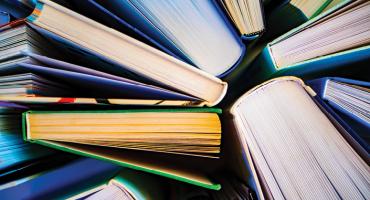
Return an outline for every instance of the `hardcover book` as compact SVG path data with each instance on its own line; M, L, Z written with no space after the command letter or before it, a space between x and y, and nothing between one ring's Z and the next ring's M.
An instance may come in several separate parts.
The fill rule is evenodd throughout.
M326 77L308 81L308 83L316 92L322 101L319 102L333 115L362 147L369 153L370 151L370 131L369 111L370 97L370 83L365 81L361 81L344 78L334 77Z
M80 158L58 167L54 169L50 169L26 178L15 181L7 187L0 190L0 195L4 200L19 199L60 199L71 194L103 184L113 177L120 171L121 167L110 163L89 158Z
M84 61L93 61L103 65L99 67L111 74L127 77L131 79L140 79L167 88L178 91L202 100L208 105L212 106L220 102L227 90L227 84L219 79L188 64L126 35L115 30L107 27L57 4L51 1L46 0L37 2L36 7L31 15L25 19L21 19L10 23L1 27L2 34L5 32L15 34L17 30L23 33L19 36L24 36L24 32L13 27L26 23L30 30L47 38L54 43L77 54L82 58L90 58ZM24 47L23 51L31 51L26 42L17 48ZM17 49L7 47L11 53L17 52ZM76 29L68 24L74 24L80 28ZM88 34L92 32L97 33L93 35ZM37 50L31 53L39 53ZM54 18L60 19L55 22ZM99 38L94 36L99 34ZM28 33L26 30L26 37Z
M209 164L219 157L221 140L221 125L218 115L222 110L212 108L194 109L164 109L142 110L64 111L31 111L23 113L24 139L30 142L81 155L109 161L122 166L159 175L211 189L220 189L220 185L213 182L207 174L211 174L213 166Z
M302 80L294 77L280 77L263 83L250 90L238 99L232 106L230 110L231 115L230 122L235 129L231 137L235 138L234 149L242 159L240 163L234 160L234 165L238 163L242 174L248 174L241 177L255 187L260 199L278 199L321 198L368 199L370 194L369 183L370 171L368 154L346 130L317 101L317 95L312 89L304 84Z
M369 57L370 32L367 14L370 10L370 5L368 1L346 1L328 11L321 14L315 17L271 42L264 48L261 54L253 63L248 70L251 85L256 84L271 78L285 75L304 76L326 72L340 68L356 62L362 61Z

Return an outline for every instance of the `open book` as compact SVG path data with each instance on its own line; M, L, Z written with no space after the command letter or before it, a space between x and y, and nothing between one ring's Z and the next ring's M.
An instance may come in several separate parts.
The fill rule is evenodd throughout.
M82 2L76 1L71 4L82 9L82 13L94 19L101 21L109 26L122 30L122 26L127 29L121 32L137 32L132 35L138 35L147 39L158 48L183 60L207 72L216 76L222 76L232 70L234 66L238 65L240 59L243 57L245 48L240 38L221 9L217 5L216 1L195 0L191 1L176 0L168 1L137 0L117 1L92 0ZM119 23L121 27L117 26L115 22Z
M227 13L232 20L239 31L242 35L247 37L260 34L265 29L263 13L262 4L262 0L235 0L237 1L229 0L221 0L220 3L225 9Z
M271 78L283 75L306 76L311 76L334 70L352 63L365 61L370 55L370 22L369 18L370 6L370 2L361 0L359 1L346 1L341 3L329 10L313 18L307 22L272 41L264 48L261 54L250 67L249 75L254 78L254 85L258 82L265 81Z
M145 200L166 199L166 194L164 191L169 190L166 186L166 182L162 179L158 177L148 174L135 171L127 168L123 168L118 174L110 180L100 185L98 185L90 189L84 191L80 191L75 195L69 196L67 200L73 200L80 199L91 200L112 199L121 200L119 199L130 200Z
M344 127L359 144L369 153L370 151L370 115L369 111L370 105L370 84L369 82L336 77L326 77L309 81L308 83L315 91L322 100L321 103L334 117L344 125Z
M219 79L186 63L115 30L102 25L94 21L57 4L51 1L45 0L37 2L36 8L30 16L25 20L16 21L1 27L1 31L5 31L25 21L32 29L60 45L78 52L82 56L101 63L109 63L104 66L104 70L117 75L125 76L131 73L135 77L141 77L147 81L153 82L160 86L163 86L203 100L208 105L214 105L221 101L227 90L227 84Z
M64 151L113 162L122 166L160 175L211 189L220 189L219 185L212 182L207 175L212 171L211 163L219 158L221 142L221 124L218 115L222 110L211 108L191 108L187 109L117 110L85 111L33 111L25 112L23 116L24 128L24 139L28 141Z
M235 136L238 140L243 154L245 171L250 166L250 172L254 179L252 185L257 185L260 198L287 199L370 199L370 171L368 154L363 153L356 142L348 134L338 122L320 106L315 99L316 93L299 79L294 77L280 77L266 82L248 91L234 103L230 111L233 116L232 122L236 129Z

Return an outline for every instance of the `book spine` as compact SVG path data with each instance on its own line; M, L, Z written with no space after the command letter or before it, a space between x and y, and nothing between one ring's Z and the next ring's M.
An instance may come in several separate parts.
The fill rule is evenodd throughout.
M26 141L33 142L29 140L27 136L27 130L28 132L27 123L28 125L27 120L29 111L25 112L23 112L22 115L22 132L23 140Z

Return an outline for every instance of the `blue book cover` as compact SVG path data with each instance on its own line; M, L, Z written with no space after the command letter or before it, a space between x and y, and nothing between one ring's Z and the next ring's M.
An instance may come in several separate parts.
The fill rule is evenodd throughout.
M54 199L81 191L85 190L108 181L118 173L121 168L116 165L110 163L89 158L81 158L59 168L35 175L36 176L23 182L20 179L19 183L0 191L0 195L2 200L25 199Z
M10 22L10 14L4 11L1 11L0 9L0 26L6 24Z
M315 79L307 82L313 88L318 95L320 99L320 103L347 131L369 154L370 150L370 141L369 135L370 125L364 121L360 119L352 113L346 110L337 104L328 100L325 96L325 92L327 85L328 80L338 81L338 82L350 84L367 88L370 88L370 83L368 82L353 80L344 78L334 77L325 77L323 78Z
M27 1L31 1L29 0L22 0L24 1L16 0L2 0L0 4L0 11L8 13L11 16L18 19L27 17L31 12L32 14L32 5Z

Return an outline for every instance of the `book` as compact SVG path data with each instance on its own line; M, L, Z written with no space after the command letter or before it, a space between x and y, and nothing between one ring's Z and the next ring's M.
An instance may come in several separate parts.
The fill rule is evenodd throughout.
M43 78L37 75L30 73L24 73L20 74L5 76L0 76L0 96L38 96L36 95L45 96L50 96L61 95L63 96L68 94L68 89L63 86L56 83Z
M264 21L262 4L261 0L239 0L235 1L227 0L220 0L220 3L226 11L226 12L231 19L241 35L245 37L250 38L250 36L258 35L262 33L265 28Z
M318 57L328 55L349 49L354 49L358 47L365 46L369 43L369 39L367 36L368 27L369 23L365 20L367 16L367 11L369 11L369 2L364 1L354 3L350 3L332 13L324 15L311 22L308 26L304 26L304 31L302 28L298 28L277 39L270 44L270 49L271 53L274 57L274 61L277 67L282 68L287 66L291 66L297 63ZM306 44L307 41L311 42L310 44ZM354 24L354 22L358 22L358 24ZM339 32L334 32L336 30Z
M26 19L22 19L10 23L1 27L3 31L25 22L35 30L50 39L49 41L55 42L81 54L86 57L101 63L109 63L109 70L121 75L127 75L128 72L133 73L138 77L154 82L158 84L204 100L209 105L214 105L221 101L227 90L227 84L219 79L188 64L123 34L76 13L55 3L47 1L38 1L34 12ZM78 30L66 24L73 24L81 28ZM91 32L101 35L99 37L91 36ZM52 20L56 14L60 20L56 21ZM68 23L63 22L68 21Z
M0 190L0 196L4 199L38 199L42 198L53 199L60 199L80 191L88 189L102 184L106 182L116 175L120 170L121 168L116 165L110 163L89 158L81 158L76 160L71 161L65 165L50 169L40 173L36 174L25 179L21 179Z
M143 173L125 168L123 168L117 175L107 182L92 188L85 191L81 191L75 195L67 197L68 200L77 199L95 200L104 199L120 199L143 200L166 199L166 196L164 192L167 188L166 186L166 182L158 177L145 173Z
M90 17L103 21L109 25L116 27L117 22L123 26L134 31L138 35L143 37L158 48L175 56L207 72L216 76L221 77L227 74L233 69L244 54L244 46L240 39L226 17L215 1L173 1L169 2L163 1L145 1L140 0L120 1L111 1L91 0L86 2L72 2L82 9L79 10L90 9L95 10L105 16L97 16L91 11L82 11ZM109 20L101 18L109 18Z
M327 11L341 3L348 0L344 0L340 1L336 0L321 0L315 1L293 0L280 1L276 1L270 2L265 6L267 12L266 17L266 29L270 30L264 33L262 38L259 38L258 44L253 46L260 46L260 45L264 46L268 43L285 33L301 25L306 22L311 20L318 15L323 13Z
M370 127L369 114L368 115L370 100L369 91L370 83L368 82L336 77L326 77L312 80L307 82L323 101L320 101L332 115L333 115L364 149L368 154L370 151L370 140L369 131Z
M49 157L53 156L57 157L56 151L38 145L27 143L23 140L22 135L22 129L21 122L22 118L21 114L26 108L24 107L7 103L0 103L0 177L1 183L5 180L10 180L14 175L13 171L21 174L21 171L31 167L39 162L43 162L43 160Z
M274 77L285 75L290 75L306 77L316 75L346 66L352 63L363 61L369 57L369 46L370 42L369 31L369 22L366 17L370 7L369 1L346 1L332 9L317 16L305 23L272 41L264 48L262 52L249 68L248 71L249 75L248 80L254 78L250 85L256 84Z
M321 1L296 1L279 0L275 1L264 1L265 21L265 27L266 31L259 37L249 43L246 50L249 54L240 63L239 67L222 79L228 83L230 88L234 88L229 93L228 97L235 96L234 99L241 95L244 91L237 91L240 84L245 84L246 79L249 83L248 89L264 81L269 79L268 76L275 72L275 68L272 72L272 67L264 67L272 64L269 62L263 62L270 59L267 50L268 44L284 34L303 25L302 24L311 22L316 16L325 12L329 12L344 3L350 1L344 0L341 2L335 1L331 1L330 5L333 8L325 10L319 9L314 16L308 17L302 12L301 8L294 6L293 3L302 6L307 6L303 4L322 4L322 8L324 8L327 2ZM315 74L312 76L304 70L299 69L297 74L283 74L286 75L293 75L300 76L309 74L309 79L316 78ZM249 81L253 79L257 81ZM309 8L314 8L310 6ZM303 73L298 74L299 72Z
M255 185L260 199L278 199L316 198L353 199L368 199L370 194L369 181L370 175L368 154L363 154L357 150L356 143L336 120L317 103L317 95L310 87L305 85L301 79L294 77L280 77L263 83L250 90L238 99L230 108L231 122L235 129L233 137L237 138L235 145L239 144L239 151L243 161L240 166L240 170L248 172L249 176L242 177L246 182L248 177L253 177L251 185Z
M32 102L49 103L55 103L55 100L49 101L44 100L53 97L68 97L79 98L88 97L117 99L116 104L154 105L158 102L162 105L185 105L189 106L204 105L205 102L200 99L161 87L132 80L100 71L99 69L110 66L97 63L85 63L89 66L100 66L98 70L94 70L95 67L85 67L67 62L48 57L58 55L70 55L67 60L79 60L82 56L78 54L66 52L64 47L48 45L48 41L27 25L20 25L10 29L6 30L0 33L6 49L0 53L0 80L1 84L0 99L3 100L27 103ZM88 100L81 100L80 103L95 102Z
M30 142L81 155L110 161L122 166L160 175L211 189L220 189L219 185L211 181L207 176L212 168L211 164L206 170L203 165L203 170L197 171L202 163L214 160L219 157L221 138L221 125L218 115L222 110L211 108L190 109L163 109L141 110L63 111L28 111L23 114L24 139Z
M104 7L95 0L87 0L85 1L73 1L63 2L59 1L55 2L76 12L81 14L102 24L109 27L121 32L129 36L149 45L155 47L172 56L176 58L181 59L181 58L152 38L151 33L147 34L136 28Z

